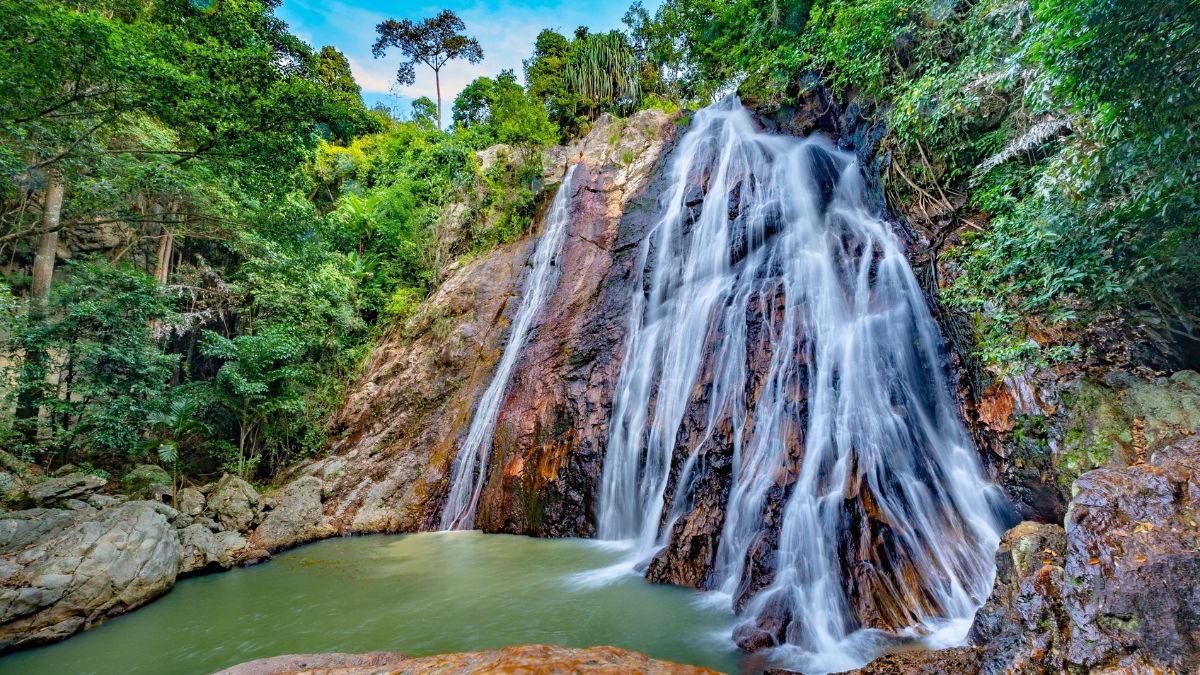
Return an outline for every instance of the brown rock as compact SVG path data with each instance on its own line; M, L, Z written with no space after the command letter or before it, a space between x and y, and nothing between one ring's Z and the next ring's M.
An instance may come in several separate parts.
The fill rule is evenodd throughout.
M552 645L525 645L489 651L450 654L422 657L409 657L396 653L378 652L363 654L316 654L280 656L248 662L222 671L216 675L278 675L302 673L352 675L373 675L377 673L429 674L438 673L452 674L517 673L529 675L571 673L606 675L626 675L632 673L647 675L715 675L716 671L652 659L641 654L613 647L570 648Z

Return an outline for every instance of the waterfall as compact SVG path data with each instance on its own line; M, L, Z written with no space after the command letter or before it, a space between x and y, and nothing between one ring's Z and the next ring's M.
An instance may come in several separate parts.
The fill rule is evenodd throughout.
M733 96L697 113L669 165L671 187L659 196L662 216L642 243L624 360L614 396L599 502L599 534L602 539L630 541L642 566L669 543L672 524L690 510L690 493L706 461L697 449L715 448L731 457L731 479L709 586L731 596L747 630L774 630L772 658L781 665L814 673L860 666L897 640L923 640L927 645L960 641L992 583L1002 497L986 480L943 371L945 349L897 236L867 204L856 158L817 136L804 139L764 133ZM772 575L763 576L748 564L768 519L777 523ZM856 551L871 556L851 578L846 570ZM887 620L855 610L864 595Z
M514 368L542 307L558 280L557 258L562 248L568 221L572 176L577 166L572 165L566 171L548 214L543 234L537 243L530 261L531 269L528 275L520 305L512 321L507 343L492 378L475 411L465 440L460 447L452 470L451 488L440 519L440 530L461 530L474 528L476 507L486 480L496 418Z

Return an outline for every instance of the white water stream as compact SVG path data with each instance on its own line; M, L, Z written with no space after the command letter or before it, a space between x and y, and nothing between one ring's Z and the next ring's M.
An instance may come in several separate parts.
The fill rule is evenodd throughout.
M909 637L932 646L960 642L993 581L993 557L1002 528L995 514L1000 492L985 480L975 449L960 421L944 371L941 338L898 239L885 222L865 205L863 183L854 157L819 137L801 139L762 132L734 97L699 112L673 154L670 190L661 197L665 213L643 244L624 361L614 400L600 496L599 534L602 539L630 541L640 567L666 544L672 523L689 509L688 492L699 471L698 447L717 438L732 446L732 478L714 573L715 587L732 598L745 583L747 553L764 524L772 487L785 491L772 581L750 599L740 614L749 624L765 614L791 617L782 644L772 651L776 663L808 672L823 672L860 666L895 641ZM892 536L879 556L916 571L917 575L894 575L881 584L896 603L923 597L927 608L909 607L916 619L893 633L864 627L854 614L839 550L848 530L847 494L868 493ZM705 431L678 451L685 418L699 390L706 390ZM769 367L752 371L746 361L764 338L747 330L755 316L766 335ZM788 448L802 447L799 466Z
M568 221L572 177L576 166L567 169L548 214L544 233L538 241L530 261L531 269L528 275L520 305L512 320L511 327L502 355L491 380L476 408L466 438L460 447L452 470L451 488L441 516L440 530L468 530L474 527L477 504L486 481L488 465L497 415L516 363L543 306L556 284L559 276L556 261L562 248Z

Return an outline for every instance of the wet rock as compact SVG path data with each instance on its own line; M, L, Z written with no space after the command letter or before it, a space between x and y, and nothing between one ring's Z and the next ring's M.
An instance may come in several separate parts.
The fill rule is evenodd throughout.
M627 275L638 236L620 239L627 227L644 233L652 224L648 210L629 216L626 204L654 191L646 187L667 141L677 129L669 115L644 110L623 121L603 115L587 138L549 151L543 159L547 184L560 183L566 164L579 164L570 201L570 223L561 255L555 260L561 278L547 302L544 315L555 320L540 322L531 333L498 416L487 480L476 523L483 530L555 536L592 534L595 492L601 467L611 393L616 381L632 281ZM331 455L312 468L328 481L324 509L341 532L411 531L436 526L454 458L479 397L489 384L517 306L534 241L526 237L448 270L444 281L405 324L380 343L332 423Z
M97 515L76 521L67 527L57 527L18 548L9 547L1 559L4 577L0 593L0 650L59 639L140 605L170 589L181 567L181 550L177 533L152 502L131 502L104 510Z
M229 568L233 561L232 553L226 543L206 527L200 524L194 524L179 530L179 537L182 553L181 575Z
M31 485L26 489L25 499L36 506L51 505L64 500L86 498L104 486L107 481L101 477L90 474L80 473L73 473L68 475L48 480Z
M994 590L976 618L969 637L978 647L978 673L1098 672L1195 672L1200 663L1200 537L1200 436L1192 436L1149 454L1149 461L1126 467L1110 467L1086 472L1076 483L1064 530L1055 525L1022 523L1005 534L997 558L997 580ZM922 664L941 663L946 672L956 672L961 654L951 649L921 655Z
M252 538L255 545L268 550L276 550L333 534L334 529L330 520L323 515L321 498L323 486L321 479L307 475L291 483L277 497L274 507L268 512Z
M1153 453L1149 463L1120 468L1099 469L1079 477L1066 520L1067 546L1065 603L1073 625L1066 651L1069 662L1093 668L1114 664L1122 657L1134 652L1156 666L1185 671L1200 665L1200 553L1200 436L1196 436Z
M495 673L565 673L622 675L628 673L639 673L643 675L715 675L716 671L654 659L638 653L612 647L571 648L553 645L524 645L488 651L417 657L408 657L397 653L377 652L362 654L314 654L279 656L248 662L222 671L217 675L275 675L320 672L335 672L348 674L387 673L449 673L472 674Z
M879 657L863 668L849 671L843 675L946 675L952 673L968 674L981 672L980 655L982 650L975 647L961 647L934 652L922 651L907 651L890 654ZM788 671L768 671L769 675Z
M1049 576L1061 578L1062 568L1066 550L1066 536L1062 526L1026 521L1009 530L1003 536L996 555L996 580L994 589L990 597L977 613L969 636L972 643L993 645L1002 640L1015 638L1012 617L1014 612L1020 612L1018 605L1023 602L1029 604L1037 588L1025 581L1034 577L1043 567L1050 567ZM1057 605L1061 604L1057 581L1043 582L1043 589L1053 585ZM1055 615L1052 628L1057 629L1062 615Z
M248 482L227 473L219 481L208 498L207 505L223 529L241 531L249 529L258 518L261 505L260 495Z

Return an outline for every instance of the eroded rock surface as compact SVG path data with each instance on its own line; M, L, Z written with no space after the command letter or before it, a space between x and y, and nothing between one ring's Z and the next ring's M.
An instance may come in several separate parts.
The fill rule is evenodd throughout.
M87 513L64 528L61 513L39 513L54 525L46 526L28 524L14 528L23 534L10 538L0 563L0 650L62 638L148 601L172 587L183 563L178 535L156 503L134 501L103 510L93 518ZM40 529L40 536L33 537L34 527ZM35 518L23 518L27 524Z
M716 671L654 659L635 652L612 647L571 648L553 645L526 645L488 651L448 654L423 657L407 657L398 653L378 652L362 654L314 654L281 656L251 661L222 671L216 675L276 675L306 673L337 673L341 675L373 675L378 673L445 674L521 673L533 675L539 674L564 673L626 675L632 673L647 675L715 675Z
M95 475L77 472L30 485L25 492L25 499L36 506L49 506L70 499L84 499L104 487L107 481Z

